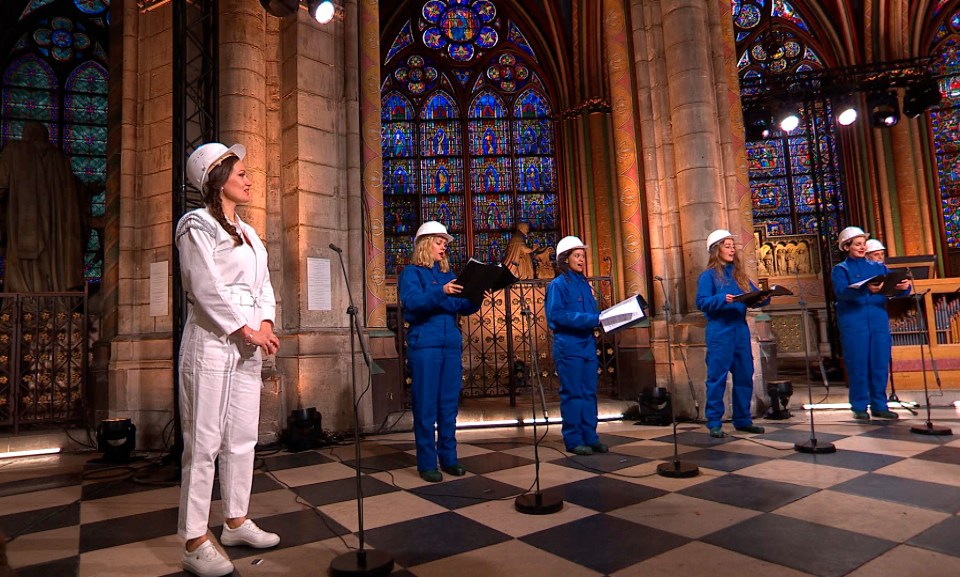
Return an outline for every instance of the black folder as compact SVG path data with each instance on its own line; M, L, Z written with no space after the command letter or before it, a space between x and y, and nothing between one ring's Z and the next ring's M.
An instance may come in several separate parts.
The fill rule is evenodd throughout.
M768 289L763 289L740 294L734 297L733 301L743 303L750 307L754 306L765 299L769 296L784 296L793 295L794 293L785 287L778 285L773 285Z
M907 278L909 274L908 269L902 268L888 269L887 274L878 275L850 285L850 288L862 288L866 285L882 284L879 294L886 296L894 296L900 291L895 286Z
M485 292L489 290L495 292L510 286L519 280L508 268L499 263L490 264L471 258L465 267L458 276L455 282L464 288L458 296L468 299L476 303L482 300Z

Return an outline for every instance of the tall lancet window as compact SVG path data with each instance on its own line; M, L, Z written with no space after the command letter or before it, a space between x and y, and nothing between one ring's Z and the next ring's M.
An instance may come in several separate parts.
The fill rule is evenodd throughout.
M386 31L393 39L383 43L382 125L386 274L396 276L409 260L416 228L425 220L438 220L457 238L450 248L452 265L456 271L471 257L497 262L501 261L513 230L522 222L530 224L527 244L553 245L558 240L560 215L555 154L554 106L535 51L515 20L500 13L495 2L488 0L431 0L418 5L418 11L398 20L398 29Z
M943 72L948 75L941 82L940 87L943 98L939 107L932 110L930 116L933 133L936 170L939 187L940 207L946 247L953 258L949 259L953 269L958 266L952 262L960 262L960 127L960 61L960 10L950 13L938 14L935 18L942 20L933 37L930 46L930 54L942 57ZM951 270L950 274L957 275L957 270Z

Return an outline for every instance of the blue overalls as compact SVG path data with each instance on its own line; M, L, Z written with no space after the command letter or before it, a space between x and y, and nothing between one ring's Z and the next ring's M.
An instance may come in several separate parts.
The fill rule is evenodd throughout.
M462 385L462 337L457 321L457 315L475 314L481 307L466 299L445 294L442 287L456 277L453 272L442 273L437 262L430 268L413 265L405 266L399 278L398 285L404 320L410 325L407 334L407 357L412 376L411 392L418 471L437 470L438 455L441 467L451 467L458 463L455 434L459 397Z
M554 332L553 347L554 364L560 381L562 432L567 451L581 445L593 446L600 442L596 432L598 415L596 394L598 374L597 346L593 331L599 324L599 313L591 287L583 275L571 270L557 277L549 284L546 299L546 315L549 328Z
M719 278L714 268L701 273L698 280L696 299L696 307L703 312L707 320L706 329L706 402L705 413L708 428L713 429L721 426L725 408L724 397L728 373L732 373L733 379L732 402L734 428L742 428L752 425L750 406L753 390L753 377L754 371L750 332L746 320L746 305L738 302L726 303L726 294L738 295L744 292L734 280L732 263L725 265L723 279ZM756 305L763 306L769 302L769 298ZM758 290L751 282L750 291Z
M848 258L833 267L831 278L836 299L836 311L849 387L849 401L854 412L866 412L868 403L873 411L888 411L886 392L892 344L887 309L887 298L881 294L871 293L866 285L856 289L849 288L850 285L877 275L885 274L888 269L884 264L868 261L863 258ZM900 294L910 294L908 289Z

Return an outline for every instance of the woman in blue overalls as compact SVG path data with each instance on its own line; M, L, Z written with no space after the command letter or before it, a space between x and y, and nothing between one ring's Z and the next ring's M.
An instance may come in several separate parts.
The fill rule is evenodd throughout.
M580 455L589 455L595 452L607 453L607 445L600 443L597 433L597 391L598 369L597 346L593 331L599 324L599 314L592 290L584 275L586 260L586 247L578 237L566 236L556 246L557 277L548 285L546 301L546 315L549 328L554 332L553 347L553 358L560 385L562 434L567 451Z
M733 234L726 230L717 229L706 238L709 257L706 270L699 275L695 305L706 316L706 363L707 367L706 388L706 410L707 426L712 437L721 438L725 436L721 426L724 413L724 398L728 374L732 373L733 386L732 395L733 425L736 430L751 433L764 433L764 428L753 424L750 407L753 390L754 371L750 332L746 320L746 304L732 300L736 295L757 290L747 275L737 253ZM769 298L754 305L763 306L769 302Z
M417 467L421 477L430 483L443 480L439 468L454 476L464 476L465 470L458 462L455 434L459 397L462 385L462 339L457 316L476 313L481 305L457 296L463 287L455 283L455 275L450 269L447 246L453 238L441 223L428 220L416 232L411 265L405 267L399 276L398 286L404 319L409 325L407 336L407 357L412 376L411 396L417 454Z
M846 259L833 267L831 278L836 299L836 310L844 361L848 378L849 398L854 417L858 420L870 420L867 410L868 403L873 417L884 419L897 419L898 415L888 409L886 393L892 344L886 307L888 298L879 293L881 286L877 284L865 284L856 289L849 286L887 272L885 264L865 260L868 234L859 228L850 226L841 231L838 240L840 250L847 253ZM911 287L910 280L905 280L896 286L903 294L909 294Z

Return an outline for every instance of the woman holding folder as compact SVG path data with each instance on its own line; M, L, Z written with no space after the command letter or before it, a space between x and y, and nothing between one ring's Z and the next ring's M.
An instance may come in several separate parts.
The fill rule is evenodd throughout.
M858 227L851 226L841 230L838 239L838 247L848 255L844 260L833 267L831 278L836 299L836 311L849 387L849 399L855 420L869 420L871 415L867 413L868 403L873 418L897 419L898 415L888 409L886 393L892 345L887 309L887 298L881 293L882 283L862 282L889 272L884 264L865 259L868 234ZM901 294L909 294L912 285L907 278L896 285Z
M598 369L597 348L593 330L599 325L599 311L591 288L584 275L586 263L586 245L576 236L567 236L560 240L556 248L557 277L548 285L545 308L548 327L554 332L553 355L556 370L560 383L562 434L567 451L579 455L608 452L608 446L600 442L596 431L598 414L597 393Z
M442 481L441 470L455 476L465 475L465 469L459 464L456 450L455 427L462 381L462 337L457 320L458 315L476 314L481 305L459 296L464 288L455 282L455 275L450 269L446 246L454 239L440 222L429 221L422 224L416 233L411 264L404 268L399 278L398 286L404 321L410 324L407 333L407 357L412 376L411 396L418 469L421 478L429 482Z
M750 407L753 390L753 377L754 371L750 332L746 320L747 304L734 300L737 295L758 290L750 280L738 255L733 234L726 230L718 229L708 235L707 244L709 255L706 270L699 275L695 305L706 316L706 362L707 366L705 414L710 435L716 438L723 438L722 421L725 407L724 398L728 374L732 373L733 381L732 399L733 425L736 430L751 433L764 433L764 428L753 424ZM763 306L769 303L768 297L750 306Z

